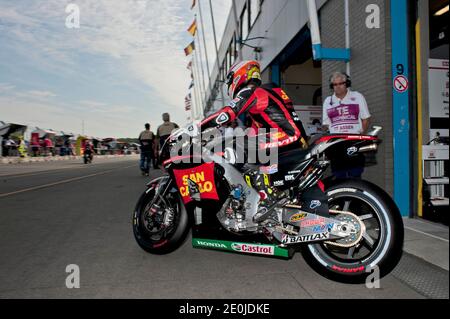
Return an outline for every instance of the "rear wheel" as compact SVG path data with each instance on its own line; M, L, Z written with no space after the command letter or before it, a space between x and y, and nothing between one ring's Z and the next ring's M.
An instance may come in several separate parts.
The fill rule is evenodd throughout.
M156 193L154 188L149 188L140 198L133 214L133 230L135 238L140 247L146 251L153 254L167 254L177 249L184 241L189 231L189 217L185 207L177 193L168 193L164 198Z
M364 230L361 238L351 246L347 245L343 241L334 243L326 242L306 245L302 250L303 256L309 265L324 276L337 281L352 283L360 283L365 281L369 275L373 274L374 278L378 273L380 278L389 273L398 263L401 258L404 234L403 223L399 210L388 194L374 184L363 181L353 180L339 183L332 186L327 189L330 210L352 213L363 225ZM336 213L332 216L337 219L348 218L351 214Z

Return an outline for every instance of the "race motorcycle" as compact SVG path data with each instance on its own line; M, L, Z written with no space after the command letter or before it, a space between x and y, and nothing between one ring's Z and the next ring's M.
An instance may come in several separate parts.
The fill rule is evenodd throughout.
M289 258L299 249L305 260L315 271L332 280L349 283L361 283L376 270L381 278L394 269L401 258L404 234L402 218L396 204L384 190L372 183L362 180L336 180L331 177L325 178L326 171L332 161L343 156L351 156L367 152L375 153L381 140L377 137L382 127L375 127L366 135L337 134L317 136L308 148L290 151L280 156L278 166L266 167L270 180L270 184L283 194L272 210L261 215L258 209L260 194L252 186L247 173L255 168L247 164L237 170L226 147L226 152L214 153L212 145L226 144L225 137L216 137L210 141L191 139L183 144L183 150L194 150L193 146L201 144L201 154L194 152L184 156L176 154L162 163L166 174L149 182L146 190L138 200L132 218L132 225L135 238L141 248L152 254L168 254L182 245L191 229L193 247ZM328 199L329 215L305 212L303 194L316 185L321 185ZM171 149L192 130L192 126L174 132L162 147ZM315 205L320 206L320 201L312 201Z

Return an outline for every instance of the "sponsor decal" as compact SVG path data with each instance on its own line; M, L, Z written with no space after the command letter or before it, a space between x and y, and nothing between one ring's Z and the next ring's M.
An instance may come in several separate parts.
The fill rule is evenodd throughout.
M205 247L215 248L228 249L228 248L225 244L216 242L212 242L196 240L197 245Z
M293 175L289 175L285 176L285 178L286 181L291 181L295 180L295 176Z
M347 151L347 155L350 156L355 154L358 150L358 148L353 146L353 147L348 148Z
M280 147L291 144L291 143L296 141L297 139L297 137L293 136L294 137L290 137L281 141L268 143L264 143L260 144L260 146L262 149L266 149L271 148Z
M274 186L283 186L284 185L284 181L279 181L281 180L277 181L274 181Z
M289 171L288 174L297 174L301 172L300 170L295 170L297 171Z
M230 106L231 108L235 108L237 104L241 101L242 98L239 96L230 102Z
M303 227L310 227L318 225L324 224L325 220L325 218L321 217L320 218L310 219L302 221L300 226Z
M297 222L303 220L305 217L306 219L307 213L297 213L293 215L292 215L290 219L290 222Z
M246 253L250 253L268 255L274 255L274 246L261 245L249 244L233 243L232 242L231 247L234 251Z
M312 200L310 204L310 209L314 209L321 206L322 205L320 201L318 200Z
M217 200L219 199L217 191L215 184L214 175L214 163L206 163L191 169L179 170L173 169L177 185L180 193L185 204L193 200L190 195L189 187L189 183L195 182L196 186L194 191L198 191L202 199L210 199Z
M326 231L330 232L333 228L334 227L334 223L328 223L330 224L326 224L314 226L313 231L314 232L320 233Z
M356 268L344 268L334 265L330 268L333 270L344 273L360 273L365 271L365 266L361 266Z
M272 164L274 165L266 166L261 166L260 169L260 174L274 174L278 172L278 164Z
M262 244L240 243L233 242L229 241L215 240L208 239L192 238L192 244L194 248L201 248L218 249L231 251L241 253L252 253L257 254L278 256L288 258L289 256L289 250L272 245Z
M327 232L324 233L314 234L299 236L292 236L284 235L282 238L282 243L285 244L291 244L308 242L327 239L329 238L330 234Z

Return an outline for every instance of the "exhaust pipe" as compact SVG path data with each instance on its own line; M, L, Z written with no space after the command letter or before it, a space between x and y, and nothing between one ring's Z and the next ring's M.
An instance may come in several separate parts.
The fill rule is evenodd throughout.
M359 148L358 151L360 153L366 152L377 151L378 147L378 145L374 143L374 144L369 145L365 146Z

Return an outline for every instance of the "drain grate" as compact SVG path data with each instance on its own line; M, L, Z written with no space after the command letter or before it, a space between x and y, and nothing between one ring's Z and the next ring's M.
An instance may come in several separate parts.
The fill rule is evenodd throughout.
M404 252L402 258L397 266L392 273L393 276L426 297L433 299L449 299L449 272L412 255L408 254Z

